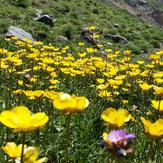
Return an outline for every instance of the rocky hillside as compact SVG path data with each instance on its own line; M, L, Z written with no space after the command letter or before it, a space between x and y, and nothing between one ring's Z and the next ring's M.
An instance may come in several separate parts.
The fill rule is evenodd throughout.
M5 1L1 0L0 3L0 26L1 40L5 35L10 36L17 32L24 38L25 31L31 34L30 36L34 40L39 40L48 43L63 45L70 45L75 48L78 42L84 41L90 46L94 46L100 48L96 46L101 45L116 49L130 49L137 54L144 53L151 51L156 48L162 48L163 39L163 30L159 27L150 25L136 16L142 17L143 13L136 11L139 9L133 9L132 4L126 3L118 3L118 1L114 1L114 4L107 0L55 0L9 0ZM92 34L89 30L90 26L97 26L97 32ZM127 4L128 11L122 6ZM0 47L2 43L4 42L1 42ZM129 13L129 9L131 12ZM95 37L91 36L95 35Z
M118 7L125 9L130 13L136 16L137 16L143 20L151 24L154 24L159 26L163 28L163 0L154 0L156 1L148 0L126 0L122 1L120 0L112 1L112 0L108 2L110 2L117 6Z

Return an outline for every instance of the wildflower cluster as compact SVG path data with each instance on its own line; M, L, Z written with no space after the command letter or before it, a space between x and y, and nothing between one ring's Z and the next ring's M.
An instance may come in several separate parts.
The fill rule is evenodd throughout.
M144 131L151 138L157 138L157 143L154 143L152 147L160 142L163 135L163 120L162 118L163 104L162 98L163 94L163 73L162 69L163 65L163 50L154 52L145 60L140 57L137 59L130 50L120 51L101 46L97 48L88 47L82 42L78 43L78 51L68 46L62 47L56 47L50 44L45 46L42 42L31 42L28 40L19 41L14 37L6 40L17 48L11 50L2 48L0 50L0 78L1 82L0 107L1 105L0 122L4 125L2 128L2 134L5 140L1 143L3 151L11 158L18 162L28 159L33 159L33 162L45 162L48 160L44 158L39 161L38 156L39 151L37 147L33 146L26 146L34 143L41 148L41 154L47 154L49 159L55 162L55 159L62 162L75 161L83 161L83 159L89 159L97 153L97 134L100 138L99 129L103 128L99 119L101 118L105 123L107 132L102 131L104 146L112 152L117 155L127 156L137 150L138 157L147 157L149 151L145 134L139 134ZM131 141L136 138L137 144L132 148ZM20 143L18 138L21 133L24 141ZM89 30L95 31L96 27L90 25ZM93 146L92 151L84 144L88 144ZM103 160L102 156L98 157L97 162ZM75 158L81 152L81 158ZM35 155L29 158L30 152ZM147 143L142 147L142 141ZM100 36L92 35L95 39ZM12 129L8 131L4 126ZM143 149L147 153L142 154ZM161 158L158 153L157 159ZM89 157L88 152L92 152ZM88 108L84 113L81 112ZM21 145L17 145L13 142L15 142ZM160 147L157 151L159 154ZM84 154L86 150L88 154Z

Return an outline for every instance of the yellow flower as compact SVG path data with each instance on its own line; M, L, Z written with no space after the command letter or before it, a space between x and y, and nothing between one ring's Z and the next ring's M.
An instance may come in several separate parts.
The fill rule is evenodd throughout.
M50 99L51 100L53 100L57 98L58 96L58 92L50 91L45 91L44 93L44 97L46 97Z
M141 120L144 125L145 131L146 133L152 136L158 137L163 136L163 119L158 119L155 123L151 123L148 119L147 121L144 117L141 117Z
M108 81L109 85L114 86L118 86L122 84L123 84L123 80L119 80L109 79Z
M163 100L158 101L154 100L151 100L152 104L152 107L156 108L155 109L160 111L161 113L163 110Z
M37 78L33 77L31 79L30 77L30 82L31 82L35 83L37 80Z
M14 107L12 110L8 111L3 111L0 115L0 122L4 124L6 126L12 129L14 129L14 132L27 132L35 130L40 128L44 126L47 122L49 118L48 117L45 113L40 112L35 114L32 114L28 108L24 106L16 106L18 107Z
M22 149L22 144L18 145L18 146L13 142L9 142L4 146L3 145L2 150L8 155L9 155L10 158L15 158L20 157Z
M150 64L146 64L145 67L150 69L154 68L154 65Z
M163 84L163 79L159 78L155 78L156 83L159 84Z
M112 51L112 49L105 49L106 52L111 53Z
M33 99L38 98L43 96L44 92L45 91L41 90L30 91L27 90L22 92L25 94L28 98L29 96L29 99Z
M128 102L128 100L122 100L123 105L124 104L127 104Z
M113 108L108 108L102 112L101 117L104 121L108 123L111 127L118 128L122 127L124 124L124 123L129 121L130 120L134 120L134 119L131 114L129 114L127 110L123 109L119 109L117 110Z
M97 49L91 48L86 48L87 53L96 53L97 51Z
M78 45L80 46L84 46L85 43L83 42L79 42Z
M23 92L23 90L21 89L19 89L12 92L17 95L19 94L22 94Z
M143 84L139 84L139 85L143 91L148 91L151 87L152 89L152 85L150 85L146 83L141 83Z
M21 85L23 85L23 80L18 80L18 84Z
M95 87L98 88L96 89L102 90L106 89L108 86L108 84L101 84Z
M59 96L55 98L53 102L53 106L59 110L64 111L70 113L79 112L85 109L89 104L89 102L87 98L83 96L80 97L73 95L72 96L68 94L64 93L61 93L57 95Z
M111 143L108 139L108 134L105 132L104 132L102 137L103 137L104 142L108 144L110 146L112 146L112 141Z
M147 114L145 115L151 115L153 114L149 111L145 113Z
M122 88L123 91L128 92L129 90L129 88Z
M56 72L51 72L50 76L51 74L51 78L52 76L53 78L57 77L57 76Z
M102 78L97 78L96 81L101 84L105 82L106 81Z
M91 30L96 30L96 26L92 25L93 26L89 26L88 29Z
M136 62L140 65L144 64L144 61L140 60Z
M107 97L107 98L112 96L111 92L109 92L105 90L100 90L99 92L99 96L102 97Z
M43 163L47 162L47 158L45 157L38 160L37 159L39 155L39 150L35 147L31 147L33 146L25 148L23 156L23 163L41 163L45 162ZM19 161L20 159L21 158L16 159Z
M128 56L129 55L131 54L131 50L127 50L123 52L124 54Z
M161 87L153 86L154 89L156 93L157 94L161 96L163 96L163 87Z
M23 161L23 163L40 163L47 162L47 158L45 157L41 159L37 160L39 154L39 150L35 147L29 146L28 148L25 144L24 146ZM22 150L22 144L18 145L17 145L13 142L9 142L3 147L2 148L2 149L5 153L9 155L9 157L15 159L15 161L16 163L20 163L20 159Z
M33 94L35 97L39 97L43 96L44 92L43 90L35 90L34 92L33 90Z
M86 56L87 53L85 52L81 53L78 53L78 54L81 58Z
M52 79L51 78L50 83L55 85L56 84L60 81Z
M100 35L98 34L93 34L92 38L93 37L95 39L100 37Z

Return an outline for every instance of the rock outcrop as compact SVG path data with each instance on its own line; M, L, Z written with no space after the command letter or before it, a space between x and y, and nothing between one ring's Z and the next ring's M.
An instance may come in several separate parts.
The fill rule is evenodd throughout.
M5 35L5 36L10 37L15 36L19 38L17 39L24 40L22 39L26 38L32 41L33 43L35 41L31 34L20 28L14 26L10 26L8 29L8 31Z

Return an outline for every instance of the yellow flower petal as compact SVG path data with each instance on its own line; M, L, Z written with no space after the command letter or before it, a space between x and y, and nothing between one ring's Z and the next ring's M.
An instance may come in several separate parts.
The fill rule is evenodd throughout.
M15 132L28 132L34 130L35 130L42 127L46 124L48 120L48 116L45 115L47 114L41 113L32 114L28 108L23 106L18 106L9 111L5 111L0 114L0 122L7 126L8 127L14 129Z
M13 142L9 142L4 146L3 145L2 149L5 153L9 155L10 158L15 158L20 157L22 149L22 144L18 145L18 146ZM26 145L23 147L26 148Z
M80 97L73 95L72 96L68 94L64 93L60 93L62 94L59 94L57 98L54 99L53 104L53 105L56 109L64 111L70 113L78 112L83 110L89 105L89 101L88 100L86 97Z
M158 101L154 100L151 100L152 106L153 107L157 110L160 110L158 111L163 112L163 100Z
M104 110L101 115L101 118L111 126L117 128L119 128L123 126L125 122L127 122L132 119L133 121L133 118L131 114L129 114L127 110L123 109L121 109L117 110L113 108L109 108L105 110Z
M145 131L146 133L152 136L159 137L163 136L163 119L159 119L154 123L153 123L148 120L147 120L143 117L141 117L141 120L144 125Z

